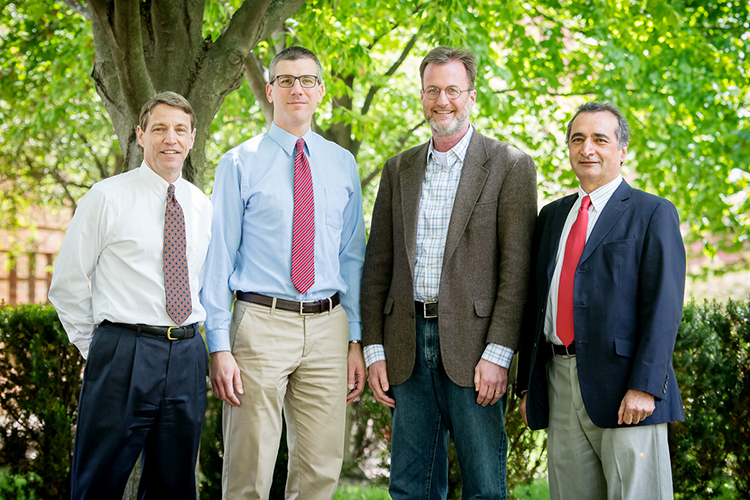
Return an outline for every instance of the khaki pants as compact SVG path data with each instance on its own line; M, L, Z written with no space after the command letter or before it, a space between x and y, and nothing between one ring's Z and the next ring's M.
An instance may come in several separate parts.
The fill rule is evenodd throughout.
M667 424L640 426L625 426L613 429L598 428L591 421L584 406L580 390L575 357L554 356L548 363L548 377L550 404L550 418L548 440L548 462L551 500L665 500L673 498L671 470L667 437Z
M223 499L268 499L282 428L282 406L287 427L287 439L289 451L289 469L285 498L330 499L334 495L342 463L345 437L345 416L347 385L347 361L349 326L346 314L340 305L330 312L308 316L294 312L275 309L238 300L235 304L230 336L232 351L241 372L244 394L237 394L241 406L233 407L225 403L223 408L224 463L223 472Z

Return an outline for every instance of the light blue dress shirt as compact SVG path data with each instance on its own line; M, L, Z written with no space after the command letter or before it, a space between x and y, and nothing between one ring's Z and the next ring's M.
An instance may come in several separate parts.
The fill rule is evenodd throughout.
M359 340L361 336L359 297L365 242L361 187L355 161L350 152L309 130L303 136L312 174L315 206L315 284L304 294L300 294L291 282L291 246L292 238L295 136L272 123L270 130L247 141L225 154L217 167L212 200L214 209L211 240L206 263L205 276L201 299L207 313L205 324L209 352L231 350L229 334L233 291L253 292L282 299L301 301L325 299L338 292L349 322L350 340Z

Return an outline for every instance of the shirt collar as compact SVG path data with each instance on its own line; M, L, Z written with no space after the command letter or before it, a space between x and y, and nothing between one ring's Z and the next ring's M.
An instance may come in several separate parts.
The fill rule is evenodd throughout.
M141 177L144 181L160 199L165 200L167 195L167 191L169 183L150 168L144 160L138 170ZM174 183L176 191L182 183L187 182L180 176Z
M618 174L616 178L604 185L598 188L590 193L586 193L579 185L578 192L578 203L580 207L580 202L585 196L589 196L593 207L597 212L601 211L617 188L623 180L622 175Z
M452 168L459 160L462 164L463 163L473 131L473 126L470 125L466 133L458 143L448 151L448 169ZM435 152L433 144L433 139L431 138L429 143L428 152L428 164L432 162L433 153ZM434 163L439 163L435 160Z
M297 137L278 126L272 122L268 134L289 156L293 157L295 150L298 137ZM310 144L315 140L315 135L311 128L308 128L307 132L301 138L305 140L306 152L308 156L312 156L311 151L315 146Z

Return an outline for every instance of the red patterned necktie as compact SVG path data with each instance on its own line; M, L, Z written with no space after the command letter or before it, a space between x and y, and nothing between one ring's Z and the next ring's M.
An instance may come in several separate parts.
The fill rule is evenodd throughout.
M588 210L591 203L589 196L584 196L576 220L571 228L566 244L558 292L558 303L556 324L558 336L565 346L569 346L574 341L574 309L573 305L575 272L585 245L589 215Z
M312 286L315 281L314 254L315 232L313 187L309 163L304 151L305 141L301 138L296 141L294 176L294 203L291 272L291 281L299 292L303 294Z
M166 305L166 311L177 325L182 325L192 312L192 308L186 252L186 241L184 213L175 196L175 187L171 183L168 188L165 218L163 258Z

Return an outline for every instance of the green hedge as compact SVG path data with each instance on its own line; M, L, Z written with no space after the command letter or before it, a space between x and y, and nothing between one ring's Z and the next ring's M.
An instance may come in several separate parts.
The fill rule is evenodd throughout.
M686 305L675 351L674 364L686 411L687 422L670 424L669 433L676 499L733 498L750 499L750 302L730 302L726 304L708 303ZM66 498L69 494L69 469L72 450L74 426L83 362L75 347L70 345L53 308L34 305L0 309L0 498ZM533 433L524 427L511 400L506 424L509 439L508 486L510 491L544 473L546 437L543 431ZM358 461L387 460L390 417L385 407L374 402L368 390L352 409L353 427L351 472ZM219 498L222 457L220 403L210 393L201 446L201 499ZM271 498L283 498L285 450L282 446ZM451 457L450 498L460 498L460 476L454 454Z
M70 344L53 308L36 305L25 305L14 308L0 308L0 442L0 467L7 467L11 474L17 476L13 484L20 485L19 475L29 478L23 486L34 491L37 498L58 499L70 497L69 474L78 397L80 392L83 360L74 346ZM7 498L17 498L8 494Z

